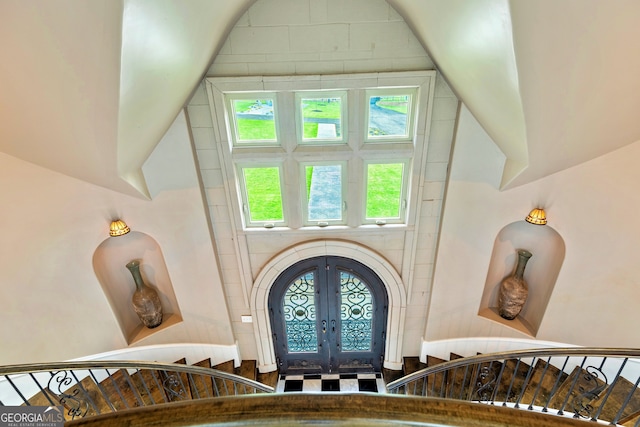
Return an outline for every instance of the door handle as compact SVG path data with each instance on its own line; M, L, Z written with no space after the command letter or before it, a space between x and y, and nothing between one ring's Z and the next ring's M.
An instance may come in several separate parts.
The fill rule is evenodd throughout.
M332 329L332 333L335 333L335 322L336 324L335 320L332 320L331 323Z
M322 333L325 334L326 332L327 322L326 320L322 320Z

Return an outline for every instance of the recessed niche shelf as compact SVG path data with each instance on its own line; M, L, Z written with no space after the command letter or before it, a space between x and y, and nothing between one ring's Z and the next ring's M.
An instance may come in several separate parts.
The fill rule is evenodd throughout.
M130 345L138 342L183 321L178 303L161 250L157 242L149 235L139 232L132 231L126 235L108 238L100 244L94 253L93 260L94 270L114 313L126 342ZM131 300L136 285L129 271L126 267L127 263L135 259L140 260L140 271L145 283L158 291L163 308L163 323L157 327L150 329L143 326L133 309Z
M482 317L523 333L532 337L536 336L542 321L565 256L565 244L561 236L551 227L547 225L534 225L522 220L505 226L498 234L495 240L486 281L478 313ZM513 273L517 262L517 249L525 249L530 251L533 255L530 259L525 270L524 278L529 288L528 298L520 314L513 320L504 319L498 313L498 293L500 284L503 279Z
M178 315L171 313L164 315L162 324L155 328L150 329L141 324L138 325L130 334L127 340L128 343L135 343L140 341L160 331L170 327L178 324L182 322L182 318Z

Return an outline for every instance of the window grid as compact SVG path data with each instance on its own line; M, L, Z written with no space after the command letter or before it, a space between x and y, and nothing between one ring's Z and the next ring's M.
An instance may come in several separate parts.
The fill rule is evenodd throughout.
M290 228L336 226L358 227L364 225L407 224L411 170L416 147L415 133L418 92L418 86L390 88L349 88L340 91L314 90L295 91L290 88L281 90L246 92L220 91L226 109L229 149L223 151L236 170L237 192L244 228L261 228L286 227ZM265 162L278 165L282 216L273 219L251 214L250 193L247 189L243 168L263 167ZM340 189L338 198L341 202L332 204L334 215L318 216L310 211L305 167L315 165L325 168L330 165L340 165ZM395 178L395 211L391 214L372 213L368 201L368 166L378 164L394 164L402 169L400 176ZM259 105L269 102L273 108L273 125L276 139L260 138L238 141L236 111L233 104L245 106L252 100ZM341 107L338 121L336 113L332 116L339 128L335 139L305 138L303 131L304 115L301 103L309 100L338 102ZM399 108L404 117L406 132L381 137L369 135L371 102L371 97L377 97L385 107Z

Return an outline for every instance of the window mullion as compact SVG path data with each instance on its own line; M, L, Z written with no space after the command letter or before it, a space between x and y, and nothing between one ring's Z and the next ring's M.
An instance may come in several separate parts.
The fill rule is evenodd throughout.
M305 178L300 176L299 168L299 164L292 156L288 156L284 163L284 177L285 185L283 189L284 207L286 214L289 219L289 227L293 229L297 229L303 226L303 218L302 207L297 201L304 197L300 192L300 187L298 183Z

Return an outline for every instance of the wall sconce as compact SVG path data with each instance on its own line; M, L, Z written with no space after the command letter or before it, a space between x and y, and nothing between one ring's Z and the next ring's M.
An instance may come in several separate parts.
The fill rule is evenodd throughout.
M125 222L119 219L118 219L111 222L110 227L109 235L112 237L115 237L124 235L130 232L130 229Z
M540 208L535 208L529 213L525 219L528 222L532 224L539 225L546 225L547 223L546 215L544 210Z

